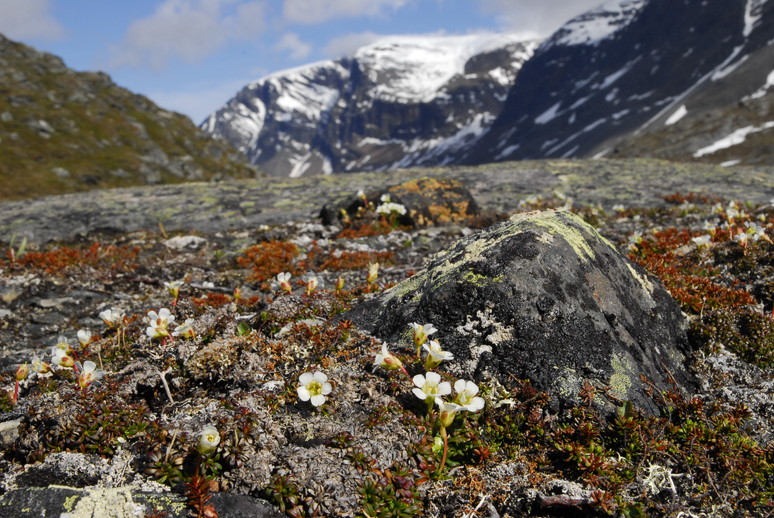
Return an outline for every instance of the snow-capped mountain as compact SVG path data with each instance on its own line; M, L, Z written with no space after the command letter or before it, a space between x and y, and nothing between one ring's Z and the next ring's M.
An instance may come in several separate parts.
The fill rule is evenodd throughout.
M202 123L201 128L228 141L247 155L250 161L268 174L282 176L385 169L418 165L433 165L449 163L478 139L500 112L517 72L538 46L536 42L525 42L512 35L483 34L459 36L413 36L389 37L359 49L352 56L333 61L326 61L270 75L248 85L226 104Z
M202 124L203 129L232 143L265 172L280 176L454 164L473 164L528 158L644 156L732 164L773 163L774 157L774 0L610 0L573 19L539 45L506 35L389 38L359 49L353 56L277 73L250 84Z
M470 163L532 158L610 156L657 156L665 158L718 160L715 153L747 138L770 139L774 134L772 99L774 95L774 0L620 0L608 2L568 22L538 48L532 58L522 67L502 111L485 136L461 160ZM734 163L750 163L745 156ZM774 155L769 148L769 161Z

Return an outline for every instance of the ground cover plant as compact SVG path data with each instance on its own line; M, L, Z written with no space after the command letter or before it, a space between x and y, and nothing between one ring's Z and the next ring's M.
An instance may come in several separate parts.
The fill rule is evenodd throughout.
M61 337L2 372L0 411L22 415L18 438L4 448L2 464L8 474L60 452L90 453L111 460L128 453L137 474L185 495L194 516L217 516L209 495L228 490L265 498L288 516L485 516L493 510L500 516L768 516L774 503L771 435L764 426L773 418L763 407L718 389L732 374L712 370L712 358L739 357L750 370L770 379L774 348L774 208L680 193L665 195L662 206L647 208L578 206L559 193L550 198L525 198L522 210L565 209L577 212L638 263L660 278L687 315L697 368L707 380L697 396L651 387L650 395L659 411L653 416L613 397L606 387L585 386L582 404L555 415L547 409L549 395L536 390L528 380L513 379L507 386L457 379L445 368L457 359L445 352L432 321L407 326L404 342L387 344L360 331L339 316L360 299L400 281L422 266L428 241L450 243L469 229L465 224L421 230L403 226L379 203L338 227L324 227L313 222L257 229L241 236L200 236L216 245L178 254L165 245L170 235L143 233L38 249L10 247L0 264L4 279L27 279L3 294L20 315L11 330L23 336L24 301L56 286L124 294L83 303L61 326ZM614 416L600 415L593 402L604 399L618 407ZM328 483L350 492L334 498ZM469 223L493 221L506 215L487 215ZM342 472L322 471L335 459ZM2 483L3 492L17 483L12 476Z

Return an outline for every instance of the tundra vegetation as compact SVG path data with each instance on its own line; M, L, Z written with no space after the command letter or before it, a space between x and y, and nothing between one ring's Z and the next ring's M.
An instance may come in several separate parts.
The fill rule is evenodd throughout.
M288 516L501 516L768 516L774 504L770 409L738 396L745 372L770 380L774 352L774 207L679 193L665 195L661 206L649 208L581 206L558 194L524 199L522 210L571 209L661 281L679 303L688 320L694 370L704 383L698 395L658 389L642 379L658 412L648 413L609 394L609 387L586 385L577 406L554 414L546 405L550 397L522 378L504 384L455 379L444 368L458 359L445 352L432 321L414 323L399 343L384 343L337 317L364 299L413 275L432 248L509 216L487 213L448 225L422 229L400 225L400 207L373 202L338 226L292 224L261 228L247 233L199 237L218 244L174 255L165 245L169 235L140 232L40 247L10 247L0 261L3 278L72 285L74 289L108 289L125 295L101 302L90 317L76 318L57 343L0 374L0 412L21 416L18 438L3 446L2 470L9 474L58 452L93 454L109 460L128 454L136 474L184 493L195 516L217 516L209 495L228 490L264 498ZM316 461L338 460L343 480L323 471ZM599 413L597 399L616 405L614 416ZM330 496L330 487L347 488L352 494ZM334 480L324 487L315 470ZM293 463L279 458L292 451Z

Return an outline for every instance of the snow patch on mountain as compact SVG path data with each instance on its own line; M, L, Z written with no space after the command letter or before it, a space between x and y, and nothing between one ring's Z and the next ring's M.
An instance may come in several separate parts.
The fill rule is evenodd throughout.
M697 158L714 153L720 150L729 148L743 143L750 134L767 130L774 127L774 120L759 126L750 126L738 129L715 142L696 151L693 156Z
M683 103L674 113L671 114L665 122L665 125L672 125L676 123L680 120L687 115L688 112L686 107Z
M384 38L357 51L354 56L363 68L372 71L372 80L375 84L368 94L373 98L393 102L430 102L443 92L444 87L455 75L464 75L465 65L471 57L511 44L520 43L521 39L515 35L503 34L472 34L460 36L393 36ZM494 75L501 84L508 84L513 78L508 76L503 69L497 68ZM525 51L524 59L529 57Z
M747 0L745 11L745 25L743 33L744 37L748 37L752 32L762 15L762 7L768 0Z
M774 71L771 71L767 77L766 81L763 86L750 95L743 98L743 101L760 98L767 94L769 90L774 84Z
M588 45L593 45L600 41L609 37L622 28L629 24L645 5L648 0L609 0L601 5L574 18L561 27L553 36L542 45L538 52L543 51L555 46Z

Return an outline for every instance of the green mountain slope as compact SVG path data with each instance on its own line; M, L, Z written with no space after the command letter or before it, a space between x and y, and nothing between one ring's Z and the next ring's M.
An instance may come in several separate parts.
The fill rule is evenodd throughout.
M100 188L231 178L254 177L256 173L239 153L223 142L214 140L202 132L185 116L162 109L146 98L119 87L104 73L76 72L66 67L61 59L7 39L0 35L0 199L19 199Z

